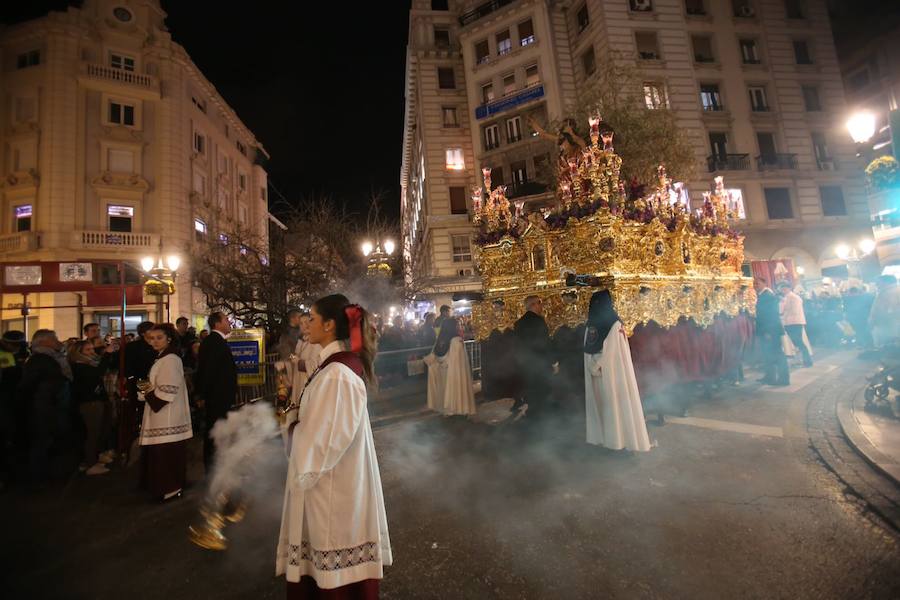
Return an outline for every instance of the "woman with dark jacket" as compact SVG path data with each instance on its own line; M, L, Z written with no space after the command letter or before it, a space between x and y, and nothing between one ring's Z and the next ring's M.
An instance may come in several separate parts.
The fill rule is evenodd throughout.
M106 346L101 355L90 340L81 340L72 344L68 353L68 358L72 368L73 380L72 398L83 421L85 432L83 456L80 468L89 475L100 475L108 472L106 465L114 460L110 452L99 453L100 444L109 439L108 435L111 425L108 403L104 383L104 377L112 360L115 349L113 345Z

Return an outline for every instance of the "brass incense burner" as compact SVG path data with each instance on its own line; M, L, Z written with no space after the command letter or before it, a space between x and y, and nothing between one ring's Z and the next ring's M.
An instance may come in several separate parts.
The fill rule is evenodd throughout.
M224 494L219 494L214 503L207 504L199 510L204 523L194 526L189 526L189 538L192 543L204 549L220 551L227 549L228 541L222 532L228 523L238 523L245 517L247 508L245 502L239 502L231 508L228 497Z

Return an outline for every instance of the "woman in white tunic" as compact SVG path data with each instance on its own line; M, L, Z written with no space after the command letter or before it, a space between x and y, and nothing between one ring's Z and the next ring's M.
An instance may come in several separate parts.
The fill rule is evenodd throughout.
M587 442L616 450L647 451L651 448L634 371L627 335L614 308L609 290L601 290L591 297L584 346L587 433Z
M286 575L288 598L332 598L378 598L378 582L383 576L383 567L391 564L392 558L379 470L367 408L366 382L374 381L375 336L367 312L341 295L331 295L318 300L312 307L309 325L309 341L322 345L320 366L311 376L302 396L296 422L289 429L289 461L282 522L276 559L276 575Z
M476 414L470 364L465 349L463 341L459 334L458 322L453 318L448 318L443 323L432 353L425 357L424 361L428 367L428 379L427 402L428 408L447 415L469 415Z
M186 480L186 440L192 438L192 425L182 361L177 348L177 332L172 324L160 324L147 331L146 338L158 355L149 373L149 386L138 394L138 399L146 403L139 439L142 450L141 485L155 497L164 500L180 496Z

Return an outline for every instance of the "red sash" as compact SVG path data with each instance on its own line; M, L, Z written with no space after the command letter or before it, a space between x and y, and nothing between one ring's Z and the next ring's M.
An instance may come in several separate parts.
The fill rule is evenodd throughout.
M346 351L341 351L330 355L313 373L307 381L299 401L302 405L303 398L313 379L328 365L334 363L339 363L345 365L359 377L363 380L364 369L362 361L358 355L352 352ZM288 438L291 439L294 427L299 423L295 422L290 425L289 429ZM287 450L290 452L290 445Z

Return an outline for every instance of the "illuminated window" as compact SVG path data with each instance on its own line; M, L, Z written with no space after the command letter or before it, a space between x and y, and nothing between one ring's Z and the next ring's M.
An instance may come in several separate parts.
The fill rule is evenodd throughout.
M453 262L470 262L472 259L470 238L468 234L464 234L462 235L452 235Z
M660 83L656 82L643 82L643 90L646 108L651 109L659 109L668 107L667 97L664 86Z
M465 166L462 148L448 148L446 151L446 168L452 170L461 170L465 169Z
M203 220L199 219L194 219L194 223L195 237L197 241L204 241L207 233L207 224Z
M535 41L533 24L531 19L530 19L518 24L518 32L521 46L527 46Z
M14 208L14 231L19 232L30 231L32 222L32 207L31 203L26 205L19 205Z
M496 35L497 49L498 55L502 55L506 54L510 52L512 48L510 34L508 29Z
M108 205L107 209L108 225L108 230L114 232L131 232L133 223L134 213L134 208L130 206L114 205Z

